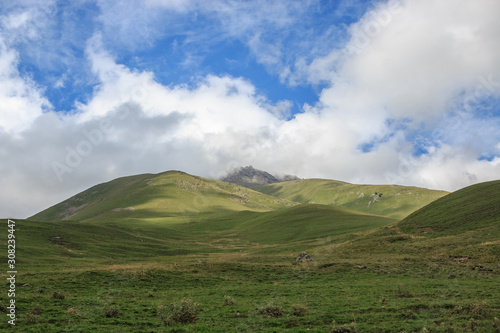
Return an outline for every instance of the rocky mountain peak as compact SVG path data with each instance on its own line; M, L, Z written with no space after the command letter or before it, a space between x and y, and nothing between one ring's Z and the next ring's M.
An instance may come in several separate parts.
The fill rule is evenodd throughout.
M265 185L284 181L295 180L299 179L297 176L286 175L282 177L274 176L267 172L253 168L253 166L247 166L245 167L241 167L231 172L226 176L221 179L223 181L237 184L248 187L256 185Z

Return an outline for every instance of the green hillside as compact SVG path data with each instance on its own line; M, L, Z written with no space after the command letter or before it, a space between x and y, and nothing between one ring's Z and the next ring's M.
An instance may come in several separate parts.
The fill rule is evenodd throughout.
M404 219L399 225L402 231L409 233L419 234L433 237L445 235L453 235L477 229L488 228L494 227L500 230L500 181L491 181L467 187L447 195L433 202Z
M270 212L242 212L235 214L203 221L199 223L186 226L183 230L192 235L198 234L206 238L215 231L219 231L219 237L229 237L243 241L261 244L276 245L281 248L283 244L295 243L297 248L301 248L300 242L309 243L315 243L317 239L371 230L395 222L393 219L365 214L329 206L314 204L305 204Z
M28 220L17 220L18 227L21 231L18 242L26 245L18 250L28 263L40 265L44 263L50 264L67 260L87 262L94 260L102 260L132 258L151 258L180 255L218 253L236 253L242 249L250 253L262 251L261 244L274 253L281 253L291 251L299 251L316 243L318 239L371 230L392 223L393 219L368 215L322 205L301 205L269 212L237 211L216 214L199 214L191 218L188 224L181 220L168 223L154 219L97 220L89 220L82 222L70 221L48 222Z
M478 184L448 195L422 208L401 221L328 205L314 204L297 204L233 185L191 176L176 171L162 174L127 177L96 186L27 220L15 220L16 300L16 325L19 331L39 332L267 332L498 332L500 304L500 244L499 212L500 181ZM7 220L0 220L0 245L7 253L8 237ZM6 317L11 299L6 292L0 294L0 313ZM313 257L311 262L296 262L297 255L304 250ZM186 323L175 319L175 310L192 319ZM0 325L0 330L8 330L10 326L5 319ZM366 190L386 194L388 188ZM66 217L65 221L41 221L59 218Z
M399 222L372 232L360 237L339 239L335 242L345 242L341 248L334 244L336 251L347 257L368 258L375 260L386 259L390 257L414 261L422 261L422 257L437 264L445 260L455 261L473 268L487 266L497 269L497 265L500 261L500 203L498 199L500 195L500 181L493 181L470 186L447 195L418 210ZM327 253L332 245L326 245L324 249L319 250Z
M447 194L448 192L432 190L414 187L390 185L357 185L333 180L315 179L305 179L260 186L255 186L254 189L265 194L301 203L314 203L335 206L370 214L374 214L399 219L404 218L414 211Z
M97 185L68 199L31 217L32 220L47 221L72 220L79 221L92 219L97 220L113 220L184 217L200 213L249 210L256 211L268 211L297 204L284 199L279 199L230 183L202 178L177 171L170 171L165 173L155 174L145 174L120 178L109 182Z

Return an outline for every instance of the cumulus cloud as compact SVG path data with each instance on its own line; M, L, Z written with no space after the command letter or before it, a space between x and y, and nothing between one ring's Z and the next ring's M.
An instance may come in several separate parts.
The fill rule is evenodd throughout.
M256 147L254 143L262 140L263 133L275 130L283 120L280 116L289 107L287 102L272 104L264 97L257 94L254 86L244 79L225 76L206 76L194 86L182 86L166 87L156 82L152 73L135 71L118 64L108 52L102 48L98 35L89 40L87 51L89 63L98 82L91 100L87 104L79 103L75 112L66 114L44 113L30 119L33 123L21 133L19 140L4 134L2 185L2 193L10 198L2 201L0 211L11 211L24 217L98 182L129 174L177 169L203 175L222 175L221 170L227 171L233 161L254 160L255 156L244 151L250 147ZM11 201L24 202L15 206L10 205Z
M500 55L500 42L495 33L500 27L494 13L500 9L499 3L492 1L462 2L448 1L390 1L379 5L350 27L351 38L344 49L334 51L327 56L315 59L307 68L311 82L320 79L332 84L322 92L315 112L334 115L332 123L341 123L357 136L347 153L352 156L356 143L375 142L381 137L391 138L374 147L380 159L390 160L394 158L380 153L383 146L394 145L395 133L400 133L403 137L390 153L412 157L413 150L408 151L409 137L419 131L430 136L428 142L424 147L434 159L424 156L420 164L412 166L413 176L398 177L399 181L453 190L475 178L465 178L467 166L471 166L471 173L481 180L494 178L497 169L489 161L476 161L483 150L488 150L498 138L498 115L485 117L481 104L487 99L495 101L500 91L500 66L496 60ZM433 180L428 172L424 178L418 175L425 170L424 163L434 164L434 170L441 166L443 172L436 172ZM461 156L465 168L453 168L443 156ZM388 119L401 127L387 126ZM455 147L452 151L444 148L447 143ZM375 167L369 174L375 180ZM390 172L398 174L397 167ZM385 165L386 170L391 170L390 166ZM349 145L349 139L342 143Z
M494 14L500 12L497 1L398 1L380 2L349 27L343 46L332 45L329 51L316 50L313 57L303 57L302 48L289 58L277 41L265 34L265 28L288 29L301 17L293 14L295 6L302 12L312 4L296 4L281 12L274 10L263 16L247 7L260 3L217 2L210 10L206 2L150 0L142 7L133 21L123 23L120 16L137 3L122 4L100 1L102 30L94 33L85 45L85 61L93 90L87 101L78 103L70 113L54 113L40 86L19 72L19 56L12 45L0 39L0 134L1 146L0 213L12 216L25 217L97 183L126 175L176 169L203 176L219 178L235 167L249 164L273 173L295 174L301 177L322 177L362 183L394 183L452 190L477 182L498 178L500 171L499 115L496 109L500 88L500 56L499 24ZM227 37L241 38L261 63L277 67L276 74L284 80L326 84L316 104L306 105L290 119L291 101L270 102L247 78L214 73L194 77L188 84L161 84L153 71L127 67L114 52L108 41L111 29L118 32L117 43L131 35L129 43L153 42L164 27L143 25L150 19L158 19L153 10L183 14L199 11L213 15L216 23L228 20L224 29ZM14 29L25 21L12 19L3 25Z
M15 133L20 131L29 127L33 120L51 106L49 102L43 95L38 86L28 77L23 77L19 72L17 68L18 62L18 55L16 51L10 48L0 36L0 128L8 132Z

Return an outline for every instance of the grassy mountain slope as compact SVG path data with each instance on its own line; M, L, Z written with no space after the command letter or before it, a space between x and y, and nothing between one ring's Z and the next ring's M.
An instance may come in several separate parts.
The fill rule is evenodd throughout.
M223 218L212 219L186 228L191 233L197 231L201 236L216 230L223 230L233 238L261 244L286 244L305 241L314 243L317 239L370 230L392 223L393 219L365 214L329 206L314 204L306 204L269 212L258 213L254 212L242 212Z
M94 218L75 221L42 222L31 220L16 220L16 268L21 272L16 281L18 325L23 331L40 332L67 330L75 331L138 332L234 332L238 331L283 332L497 332L499 328L500 291L498 284L500 277L500 238L498 198L500 194L500 182L492 182L472 186L444 197L400 221L325 205L305 204L258 212L239 208L237 201L222 199L209 190L208 199L233 209L222 209L215 213L201 205L198 213L190 215L189 224L179 218L167 223L155 213L146 218ZM111 193L125 189L139 190L141 184L156 180L164 183L169 191L159 191L177 200L183 196L196 197L191 178L180 178L174 173L163 179L161 175L144 175L121 180L106 191L109 196L81 202L99 214L99 204L107 202L102 216L109 216L109 208L122 202L114 202ZM200 307L195 323L166 323L164 319L172 307L188 297ZM7 250L7 220L0 220L0 245ZM313 262L295 263L298 252L305 250L314 258ZM5 316L10 299L3 292L0 296L0 311ZM261 310L271 306L283 310L280 316L272 316ZM56 216L69 209L70 205L51 212ZM8 330L9 324L3 320L0 330ZM173 182L184 187L166 186ZM87 214L82 208L73 213ZM268 197L259 197L267 203Z
M216 215L202 213L192 217L188 224L182 221L167 223L159 223L153 219L97 220L48 222L28 220L17 220L18 227L21 231L19 242L27 245L19 249L20 253L40 264L45 260L49 263L66 260L87 261L92 257L100 260L126 258L150 258L166 256L224 252L233 253L242 250L253 252L262 250L262 245L273 253L280 253L288 251L297 251L316 243L318 239L371 230L392 223L393 219L357 213L343 209L321 205L300 205L269 212L234 211Z
M433 237L445 235L453 235L476 229L495 227L500 229L500 181L492 181L471 186L452 193L441 198L433 202L404 219L399 225L401 230L408 233L421 234Z
M244 231L244 236L253 239L262 243L282 243L294 241L310 240L369 230L391 223L392 219L364 214L360 214L355 212L328 206L315 204L307 204L289 208L284 210L259 214L245 221L245 222L237 228Z
M97 185L35 215L29 219L44 221L73 220L79 221L91 219L102 220L160 218L186 216L203 212L236 211L244 210L261 211L267 211L289 206L296 204L286 200L273 197L233 184L198 177L177 171L171 171L159 174L144 174L116 179L109 182Z
M413 187L389 185L357 185L333 180L315 179L304 179L274 184L252 187L257 191L280 198L303 203L315 203L335 206L370 214L374 214L394 218L400 219L405 217L416 210L441 197L447 194L446 192Z
M500 181L492 181L471 186L449 194L431 203L398 222L360 237L353 237L349 236L335 240L336 244L330 244L319 250L328 253L330 248L334 248L341 256L363 258L376 261L378 257L386 259L390 257L413 261L422 261L424 257L429 262L441 263L443 259L474 267L489 265L494 269L500 261L500 204L498 200L500 196Z

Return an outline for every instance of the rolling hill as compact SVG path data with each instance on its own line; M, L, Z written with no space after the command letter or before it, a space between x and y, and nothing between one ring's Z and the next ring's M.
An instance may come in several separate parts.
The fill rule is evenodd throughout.
M328 205L345 208L356 211L400 219L405 217L416 210L449 193L448 192L432 190L414 187L391 185L358 185L334 180L316 179L303 179L273 184L251 187L259 192L279 198L297 202L304 204L311 203Z
M30 243L44 253L44 248L72 257L93 256L97 258L118 257L133 253L140 254L144 257L164 256L171 253L208 253L220 251L221 244L231 244L230 249L245 249L263 246L277 252L296 251L316 243L317 239L367 231L393 223L394 219L321 204L301 204L261 193L236 184L196 177L176 170L163 173L138 175L120 178L95 186L33 216L22 224L28 230L39 229L39 233L34 231L29 233L34 238Z
M228 211L238 211L247 210L260 212L271 211L300 204L320 204L343 208L363 213L400 219L431 202L447 194L447 192L412 187L389 185L358 185L332 180L315 179L293 180L265 185L253 185L251 189L238 184L194 176L178 171L170 171L158 174L144 174L119 178L93 187L76 195L33 216L29 219L44 221L73 220L77 221L88 220L159 219L169 218L173 221L177 218L184 218L200 214L218 214ZM241 169L238 175L242 172L260 176L264 172L248 167Z
M200 213L217 213L225 211L239 211L243 210L260 211L268 211L295 205L296 203L263 194L238 185L194 176L178 171L169 171L161 174L145 174L119 178L106 183L97 185L43 211L29 218L33 220L46 221L71 220L79 221L88 220L111 220L185 217Z
M223 231L233 238L260 244L279 245L299 242L314 243L317 239L370 230L393 223L394 219L355 212L345 209L316 204L305 204L268 212L254 212L246 211L227 216L223 218L210 219L196 225L187 226L191 234L196 233L200 235L206 235L214 230Z
M497 198L500 194L500 181L480 184L449 194L421 208L402 220L364 213L337 206L313 203L298 203L256 192L241 186L170 171L162 174L125 177L95 186L26 220L15 220L16 268L23 271L17 278L19 317L16 325L29 332L61 331L61 327L75 331L138 332L221 332L244 331L279 332L412 332L491 331L500 324L496 317L499 309L500 209ZM405 210L404 201L384 201L392 187L361 187L367 193L377 192L379 200L371 203L369 208ZM166 323L165 319L187 302L200 307L194 323ZM332 181L321 181L339 189L338 198L356 196L355 185ZM421 193L422 203L427 190L396 187L394 197L405 198L404 189L413 192L406 195L406 200L415 199L414 192ZM305 182L302 200L315 193L313 185L318 179ZM10 300L5 292L0 298L0 312L7 313ZM312 262L296 262L297 254L304 251L313 257ZM1 243L7 248L8 235L7 227L0 229ZM271 317L263 309L280 309L279 316ZM0 330L7 330L8 325L5 320L0 326ZM332 192L324 192L326 201ZM356 204L347 200L344 206Z
M491 181L470 186L447 195L433 202L419 210L413 213L399 223L400 229L405 232L424 235L433 237L445 235L453 235L474 230L495 227L493 228L500 229L500 181Z
M470 186L447 195L431 203L411 214L406 218L395 223L355 238L349 237L335 241L344 245L339 247L336 243L317 250L329 253L329 248L334 247L340 256L362 258L374 260L378 258L397 258L409 261L423 261L439 264L447 260L462 264L466 264L473 268L487 266L496 267L500 260L500 204L498 200L500 193L500 181L491 181Z
M112 250L106 244L108 238L96 237L93 244L79 240L89 238L92 233L80 222L89 222L102 229L101 234L114 234L119 244L122 238L124 245L114 245L134 253L134 247L148 256L161 255L180 247L186 252L217 252L221 244L231 244L232 250L264 245L280 252L312 246L323 246L316 240L325 239L341 253L359 256L370 254L404 253L411 256L431 251L455 255L463 250L471 255L497 255L499 244L500 205L496 199L500 193L500 181L478 184L450 194L420 188L388 185L355 185L339 181L315 179L291 181L256 187L260 192L230 183L193 176L175 170L155 175L147 174L120 178L91 188L31 217L30 221L55 221L66 220L66 226L57 230L69 229L61 240L69 250L87 250L96 254ZM54 240L55 235L45 236L45 242ZM394 224L395 219L408 214L407 217ZM360 237L351 235L364 232L369 234Z

